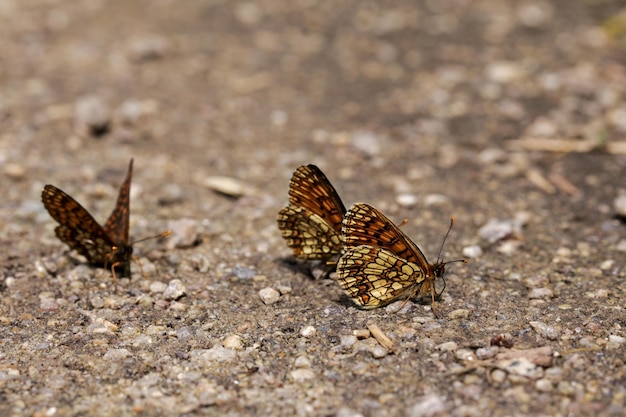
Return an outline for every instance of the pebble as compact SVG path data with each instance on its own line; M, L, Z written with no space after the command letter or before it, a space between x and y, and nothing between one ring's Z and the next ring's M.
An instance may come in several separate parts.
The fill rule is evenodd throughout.
M364 415L355 410L352 409L345 406L340 406L337 410L334 416L337 417L364 417Z
M371 335L370 330L368 329L357 329L352 331L353 335L358 338L361 339L369 338Z
M238 198L244 196L251 196L257 194L257 191L254 187L250 186L242 181L234 178L222 176L212 176L204 179L203 184L206 187L220 194L230 197Z
M626 252L626 239L623 239L619 241L616 247L617 251L624 252Z
M544 378L541 378L535 382L535 388L539 391L549 393L547 392L552 392L554 389L552 382L548 379Z
M493 381L497 383L501 383L505 381L507 375L506 372L500 369L495 369L490 374Z
M103 356L103 359L107 361L119 361L125 359L129 356L130 356L130 352L129 350L124 348L119 348L121 349L111 349L107 350Z
M495 357L499 350L499 346L489 346L487 347L482 347L477 349L476 351L476 355L478 359L482 360L489 359Z
M98 136L107 131L111 120L111 111L108 105L99 96L87 96L79 99L76 103L74 118L74 120L77 130L82 131L86 129L91 135Z
M613 203L614 209L617 215L622 217L626 217L626 194L616 197Z
M226 348L235 350L239 350L243 349L243 343L242 338L238 335L234 334L226 337L222 343L222 345Z
M294 362L295 369L296 368L303 368L307 369L311 368L312 365L310 360L305 356L298 356Z
M253 279L257 274L255 270L245 267L240 266L237 266L233 267L231 272L233 276L234 276L238 279L244 281Z
M270 287L266 287L268 288L261 289L259 292L259 296L264 304L269 305L275 304L279 300L280 296L280 293L274 289Z
M344 347L352 347L358 340L356 336L352 335L341 335L340 338L340 345Z
M626 337L624 337L616 335L609 335L609 343L612 343L620 345L626 343Z
M310 325L309 326L305 326L300 332L300 334L304 337L310 337L315 336L315 335L317 331L315 327Z
M432 206L439 206L443 205L448 204L450 200L447 196L440 194L430 194L424 197L424 204L429 207Z
M163 297L167 300L177 300L186 294L187 290L182 281L178 279L175 279L170 281L167 287L163 293Z
M406 207L412 207L416 205L418 203L419 199L417 195L406 193L401 193L403 194L398 194L396 197L396 203L401 206Z
M3 170L5 175L10 178L14 180L19 180L23 179L26 173L26 169L23 165L16 163L5 163Z
M528 324L539 334L543 337L547 338L551 340L557 340L560 334L560 330L552 326L540 321L532 321Z
M377 136L374 132L370 131L366 131L360 130L352 133L351 139L351 143L353 147L367 155L371 157L376 156L380 154L382 148L381 143L381 138Z
M297 382L300 382L308 380L313 379L317 376L315 374L312 370L308 369L296 369L292 371L291 370L290 375L293 380Z
M190 352L190 358L192 362L197 362L202 364L214 362L226 362L234 359L237 355L235 350L217 345L209 349L195 349Z
M554 297L554 291L548 288L535 288L530 291L528 296L530 300L531 299L552 298Z
M464 257L473 258L475 258L480 257L483 253L482 248L478 245L471 245L463 248L462 253Z
M458 348L457 342L452 341L448 342L445 342L434 347L438 350L450 352L456 351Z
M131 60L137 62L156 60L162 58L166 53L170 45L167 39L160 36L153 35L149 36L145 36L139 39L135 39L128 43L128 55Z
M55 310L59 308L59 305L55 299L51 298L42 298L40 301L40 309L44 311L51 311Z
M291 286L278 284L277 286L276 284L276 290L278 290L281 295L289 294L293 291Z
M600 265L600 269L604 271L608 271L612 269L614 267L615 263L615 261L611 259L610 259L603 261Z
M406 414L407 417L432 417L442 415L446 415L450 408L450 406L446 403L445 398L435 394L432 394L416 399L415 403L407 409Z
M465 319L469 317L470 311L466 309L457 309L448 313L448 317L453 320L456 319Z
M510 359L504 360L497 362L497 367L508 372L509 374L521 376L533 379L541 378L544 373L542 368L536 365L527 359L522 357L523 358Z
M182 218L168 221L168 228L172 233L166 240L166 247L170 250L177 248L189 248L194 246L199 240L200 224L197 220L190 218Z
M190 340L194 337L192 330L188 327L187 326L183 326L176 331L176 336L180 343L185 343ZM226 346L224 347L230 348L230 346Z

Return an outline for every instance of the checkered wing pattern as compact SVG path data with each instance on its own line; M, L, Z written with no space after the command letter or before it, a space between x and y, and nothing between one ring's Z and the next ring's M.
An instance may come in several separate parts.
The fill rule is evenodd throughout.
M279 230L296 257L308 260L323 260L327 261L338 258L343 248L341 229L345 208L340 198L334 188L319 168L314 165L300 166L294 173L290 182L289 197L290 205L279 212L277 219Z
M337 266L338 281L348 296L356 303L366 308L374 308L382 306L402 297L412 297L430 294L434 302L435 295L435 280L444 274L444 263L429 264L422 252L399 228L378 210L365 203L358 203L349 208L343 223L343 229L346 251L341 258Z
M42 203L53 219L60 224L55 230L57 237L71 248L87 258L89 263L95 265L121 265L127 267L132 253L132 247L128 241L129 215L129 193L132 174L132 159L127 176L120 190L116 206L104 228L99 224L87 210L74 199L62 190L52 185L46 185L42 192Z

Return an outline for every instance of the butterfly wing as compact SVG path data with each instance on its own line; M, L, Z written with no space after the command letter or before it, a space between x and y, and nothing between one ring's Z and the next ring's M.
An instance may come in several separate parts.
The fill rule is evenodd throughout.
M336 191L328 179L317 166L312 164L299 167L294 173L290 182L289 197L290 205L303 208L315 214L323 219L327 222L339 233L341 233L342 222L346 211L345 207Z
M282 237L286 240L288 246L293 250L294 256L302 259L313 260L327 260L340 254L342 249L342 241L340 233L331 227L328 222L323 219L319 216L302 207L289 206L280 210L277 218L278 226L281 232Z
M380 247L361 245L347 250L339 261L337 269L338 281L348 296L356 303L367 309L376 308L387 304L404 296L410 297L423 292L422 286L426 281L425 272L419 265L401 258L390 251Z
M104 231L110 238L114 242L119 246L129 246L129 226L130 204L130 191L133 169L133 159L131 159L126 177L120 188L117 201L114 209L107 221L104 227Z
M362 245L375 246L384 248L395 254L399 258L404 259L418 265L426 271L432 271L430 266L421 250L392 222L383 214L373 207L365 203L357 203L352 206L346 214L343 225L343 232L345 239L346 250Z
M114 245L108 235L104 230L89 213L86 209L70 196L58 188L52 185L46 185L42 193L42 201L46 209L53 219L60 224L55 230L57 237L86 258L91 264L102 264L106 262Z

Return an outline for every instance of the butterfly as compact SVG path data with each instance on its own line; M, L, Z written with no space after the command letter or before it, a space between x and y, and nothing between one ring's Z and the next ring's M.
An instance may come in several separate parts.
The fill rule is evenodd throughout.
M131 159L126 177L120 189L116 204L114 209L104 226L100 225L84 207L62 190L50 184L46 185L42 192L42 201L47 211L59 224L55 229L56 236L74 250L85 257L91 265L106 267L110 265L116 285L117 283L115 268L120 267L124 276L130 276L130 260L134 249L129 241L130 188L133 168L133 159Z
M277 220L279 229L287 244L292 250L295 257L306 260L321 260L331 264L336 263L343 249L343 242L341 230L343 220L346 209L336 191L327 178L317 166L311 164L299 167L292 176L289 189L289 205L278 212Z
M407 301L412 298L430 295L434 308L434 301L442 294L445 287L444 273L446 264L438 259L434 264L429 263L419 247L408 238L399 228L377 209L365 203L356 203L349 209L343 222L343 231L346 249L337 266L338 281L348 296L357 304L366 309L381 307L406 296ZM444 283L440 291L436 291L436 281Z

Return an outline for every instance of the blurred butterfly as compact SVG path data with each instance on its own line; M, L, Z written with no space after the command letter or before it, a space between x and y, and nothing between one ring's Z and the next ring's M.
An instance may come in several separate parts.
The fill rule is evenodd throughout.
M71 248L85 257L90 264L99 267L111 267L115 283L117 284L116 268L121 268L123 276L130 276L130 262L132 255L133 247L129 240L130 189L133 169L133 159L131 159L126 177L120 189L116 204L114 209L104 226L100 225L84 207L62 190L50 184L46 185L42 192L42 201L46 209L53 219L60 223L55 229L56 236ZM158 236L168 236L169 231Z

